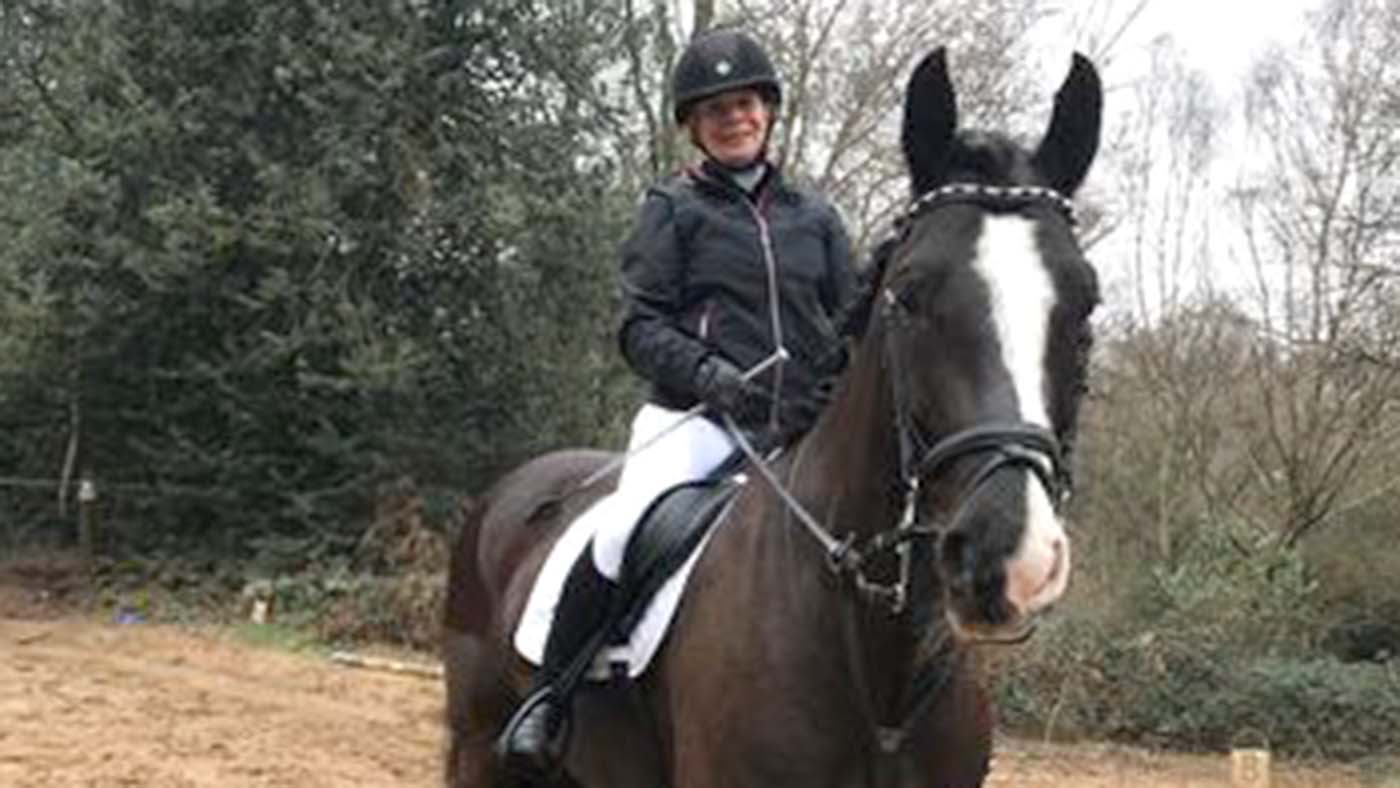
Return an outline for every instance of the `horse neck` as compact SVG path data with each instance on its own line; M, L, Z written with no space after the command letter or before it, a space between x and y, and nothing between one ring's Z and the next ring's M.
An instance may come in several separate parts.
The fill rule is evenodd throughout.
M814 429L795 450L789 467L792 492L832 536L842 540L850 538L859 549L875 534L894 528L900 514L898 440L888 376L878 327L871 330L838 389L837 395ZM830 569L804 548L796 552L779 548L810 579L823 574L823 604L811 605L812 596L797 605L808 616L809 642L826 644L819 652L846 676L839 683L850 687L871 716L886 722L905 691L918 657L918 633L914 633L903 616L891 616L883 603L860 597L850 585L830 583ZM895 578L891 560L871 567L873 581L888 582ZM769 529L772 544L790 547L791 528ZM814 590L808 582L787 587Z
M793 467L795 491L801 497L821 502L818 517L831 532L841 538L852 534L858 542L892 526L898 514L893 492L899 476L897 438L888 375L880 351L879 328L873 329L854 357L832 403L797 450Z

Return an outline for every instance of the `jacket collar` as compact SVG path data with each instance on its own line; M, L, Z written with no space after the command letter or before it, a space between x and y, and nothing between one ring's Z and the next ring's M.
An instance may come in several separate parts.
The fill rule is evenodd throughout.
M730 198L741 199L749 196L729 175L722 167L707 158L700 163L687 169L687 174L701 188ZM766 171L762 179L752 193L752 199L756 202L775 198L792 199L794 195L786 184L779 166L771 161L766 161Z

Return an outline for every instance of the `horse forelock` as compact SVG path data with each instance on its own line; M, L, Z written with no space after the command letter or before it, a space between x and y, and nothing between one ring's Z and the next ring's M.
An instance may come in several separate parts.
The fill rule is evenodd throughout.
M940 174L915 175L912 180L916 190L921 182L931 188L949 183L974 184L993 186L1044 186L1045 178L1037 172L1029 153L1005 135L973 129L959 132L950 143L945 171ZM891 277L891 261L897 255L905 258L912 241L909 226L902 233L888 238L874 248L864 289L846 307L838 319L843 334L861 337L868 326L874 304ZM932 248L941 250L943 257L950 257L947 247L957 239L949 237L946 222L931 230L941 238ZM975 230L969 231L970 224L962 222L962 231L951 234L971 239ZM923 255L915 253L915 262ZM930 232L926 224L925 229L917 232ZM922 195L915 193L916 200Z
M1043 185L1045 179L1037 176L1029 153L1003 134L975 129L960 131L955 138L950 150L946 181L950 183L971 183L993 185Z

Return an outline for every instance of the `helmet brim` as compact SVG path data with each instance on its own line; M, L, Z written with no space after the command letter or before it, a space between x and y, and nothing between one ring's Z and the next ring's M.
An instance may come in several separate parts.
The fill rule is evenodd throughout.
M773 79L765 77L740 77L732 80L709 84L704 89L692 91L682 97L677 97L675 101L674 118L677 124L684 124L694 106L705 99L728 92L746 89L758 89L767 103L775 107L781 104L781 88Z

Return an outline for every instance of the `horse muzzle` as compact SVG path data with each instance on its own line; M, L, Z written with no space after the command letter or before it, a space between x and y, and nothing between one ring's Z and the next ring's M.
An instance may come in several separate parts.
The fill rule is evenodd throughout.
M1028 518L1014 549L1010 551L975 537L975 532L956 531L944 537L940 558L948 599L948 615L956 634L967 641L1009 643L1021 642L1029 638L1039 617L1048 612L1067 590L1071 562L1069 541L1059 521L1048 508Z

